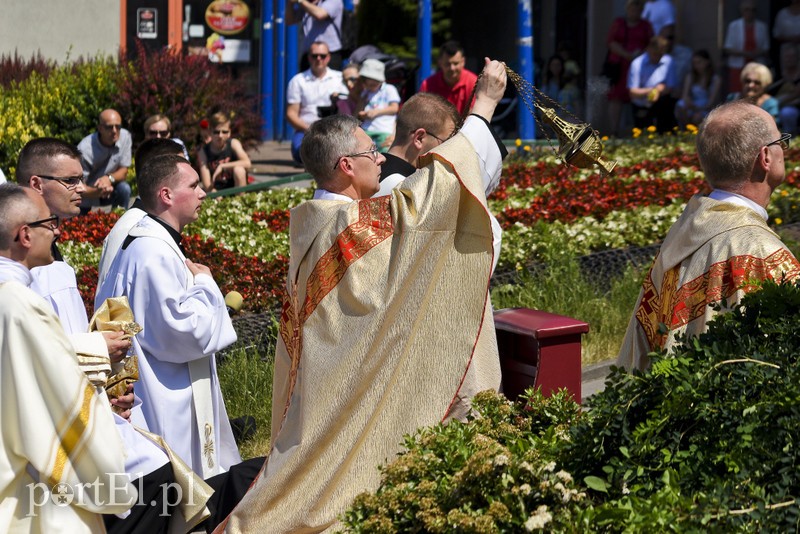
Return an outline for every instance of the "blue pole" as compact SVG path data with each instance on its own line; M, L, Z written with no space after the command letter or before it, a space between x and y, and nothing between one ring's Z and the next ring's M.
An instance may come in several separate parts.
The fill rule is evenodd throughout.
M286 76L284 82L284 87L288 88L289 80L298 73L299 67L298 45L299 37L299 24L286 25ZM286 121L282 139L291 139L294 130L292 126ZM282 116L285 111L285 99L281 104Z
M531 0L518 0L518 43L519 65L518 74L524 79L532 83L534 75L533 60L532 10L531 5ZM526 140L531 140L535 139L534 119L531 115L526 106L520 101L518 101L518 132L519 138Z
M285 115L285 92L287 83L286 76L286 21L285 17L286 9L286 3L282 0L278 0L276 5L277 9L275 23L275 27L277 39L277 48L274 55L275 83L275 98L273 101L274 108L277 112L275 113L276 133L281 140L285 139L284 135Z
M262 140L272 140L274 135L274 122L273 81L273 0L262 0L261 57L260 65L261 73L261 111L262 125L261 136Z
M417 56L419 61L420 67L417 73L417 88L432 72L431 58L432 54L432 7L431 0L418 0L418 23L417 32L418 36L417 49Z

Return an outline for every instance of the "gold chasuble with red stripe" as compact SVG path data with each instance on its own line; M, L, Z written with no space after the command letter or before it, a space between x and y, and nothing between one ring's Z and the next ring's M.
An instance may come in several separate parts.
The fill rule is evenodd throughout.
M380 479L378 466L390 462L400 450L403 435L452 417L464 417L475 392L500 387L500 369L488 290L493 258L493 239L478 159L470 141L460 134L426 158L426 165L386 196L353 202L314 200L292 209L290 226L291 244L288 297L282 312L273 386L272 451L261 473L227 522L227 532L318 532L334 527L337 518L360 492L377 489Z
M654 263L645 279L618 358L618 364L628 369L649 367L648 352L671 348L677 335L684 332L693 335L704 333L707 323L716 313L708 304L721 302L728 309L737 303L745 293L754 290L756 282L768 279L794 279L800 275L800 263L759 215L749 208L697 195L690 200L684 212L669 232Z

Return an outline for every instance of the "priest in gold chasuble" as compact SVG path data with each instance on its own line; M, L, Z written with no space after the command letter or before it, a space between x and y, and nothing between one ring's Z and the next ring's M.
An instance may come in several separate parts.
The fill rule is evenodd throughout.
M304 139L302 158L319 185L314 199L292 210L288 299L283 308L276 359L273 398L272 451L258 478L223 527L229 532L320 532L332 527L358 493L376 489L380 480L378 466L390 462L401 449L402 435L453 417L464 417L475 392L500 387L500 370L488 289L493 257L493 237L484 191L499 178L502 159L487 124L506 86L504 65L487 61L473 109L460 134L428 153L417 172L384 197L370 198L377 190L382 156L352 117L336 116L317 121Z
M628 369L647 369L650 363L648 353L672 348L678 334L698 335L706 331L706 324L717 313L709 304L721 302L726 309L734 306L745 293L755 289L758 281L792 279L800 277L800 263L767 224L767 207L771 193L785 178L784 151L790 136L779 132L771 116L756 106L741 102L734 102L720 107L710 113L700 128L697 141L698 154L707 180L714 190L708 195L695 195L689 202L684 212L670 230L645 280L618 357L618 364Z

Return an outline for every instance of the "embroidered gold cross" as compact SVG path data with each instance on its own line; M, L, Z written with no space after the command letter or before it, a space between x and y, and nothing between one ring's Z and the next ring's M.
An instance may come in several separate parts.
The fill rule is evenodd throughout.
M205 426L205 443L203 449L203 455L206 456L208 466L210 469L214 467L214 442L212 438L213 434L213 429L210 424L206 423Z

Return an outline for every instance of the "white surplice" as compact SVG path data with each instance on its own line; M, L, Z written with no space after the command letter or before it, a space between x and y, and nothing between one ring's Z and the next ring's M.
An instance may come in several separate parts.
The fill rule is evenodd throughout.
M139 358L140 380L135 388L143 403L133 409L132 422L152 432L161 435L173 450L196 472L206 478L227 470L232 465L241 461L232 433L219 386L214 353L235 342L236 336L221 293L212 277L204 274L193 276L186 266L183 252L167 230L152 217L144 217L129 233L134 239L115 256L107 277L98 290L96 306L106 298L127 295L136 320L144 329L134 339L133 346Z
M0 532L105 532L100 513L124 513L136 502L137 493L125 475L122 449L110 412L80 369L72 346L50 306L26 286L27 269L20 264L12 265L4 257L0 265L0 303L0 405L2 409L2 446L0 450ZM73 495L69 505L49 491L57 485L56 492Z
M98 279L97 290L101 285L106 277L111 264L121 248L129 232L146 214L145 210L135 207L131 207L118 219L103 242L103 247L101 257L98 266Z

